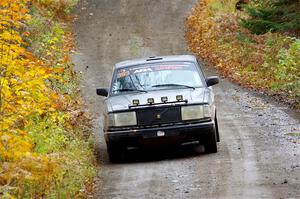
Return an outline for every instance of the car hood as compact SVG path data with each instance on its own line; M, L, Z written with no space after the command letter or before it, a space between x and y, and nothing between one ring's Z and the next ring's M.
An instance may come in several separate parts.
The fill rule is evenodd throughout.
M198 88L194 89L186 88L188 89L184 89L164 90L150 91L147 93L137 92L109 97L105 100L106 102L108 112L112 112L124 110L128 109L131 104L132 106L132 101L135 100L139 100L141 106L142 105L147 105L147 99L150 98L154 98L155 103L161 103L161 97L168 97L168 101L171 102L176 101L176 96L178 95L182 95L184 100L187 100L189 104L190 103L209 103L209 93L210 93L208 88Z

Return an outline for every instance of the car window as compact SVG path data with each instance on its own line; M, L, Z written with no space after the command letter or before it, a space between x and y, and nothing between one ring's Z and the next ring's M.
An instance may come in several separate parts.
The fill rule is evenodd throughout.
M188 62L167 62L163 63L146 64L119 69L116 69L113 76L112 86L111 90L112 94L117 94L122 92L145 91L167 89L181 88L192 87L202 87L203 83L195 64Z

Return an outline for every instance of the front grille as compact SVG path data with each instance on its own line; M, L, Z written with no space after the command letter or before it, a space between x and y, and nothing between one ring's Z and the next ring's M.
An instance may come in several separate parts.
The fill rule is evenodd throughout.
M138 125L141 126L146 126L163 124L172 123L181 122L181 109L178 105L178 107L154 107L150 109L144 109L136 110L137 120Z

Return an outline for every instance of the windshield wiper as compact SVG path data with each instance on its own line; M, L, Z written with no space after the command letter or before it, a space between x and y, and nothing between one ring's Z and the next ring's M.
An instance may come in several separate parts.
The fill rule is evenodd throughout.
M133 91L136 92L134 91L143 92L147 93L147 91L145 90L133 89L128 88L124 89L118 89L113 91L116 92L124 92Z
M195 89L195 87L186 85L176 84L157 84L159 85L154 85L151 87L182 87Z

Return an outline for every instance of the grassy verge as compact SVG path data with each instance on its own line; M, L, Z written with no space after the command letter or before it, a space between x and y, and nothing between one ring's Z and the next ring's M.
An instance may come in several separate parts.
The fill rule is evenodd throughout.
M200 0L190 17L189 15L186 22L187 32L186 36L191 50L204 60L212 64L225 76L229 77L235 82L254 89L260 90L300 109L300 39L288 35L284 33L269 32L259 35L254 34L240 25L240 18L247 18L246 13L235 10L235 5L237 1L233 0L218 1L216 0Z
M0 47L1 70L0 79L1 108L0 127L0 198L84 198L91 187L91 182L95 173L95 160L92 148L93 137L90 131L89 116L82 110L83 104L78 89L78 79L69 57L73 47L73 38L71 26L72 20L70 12L78 0L25 0L19 1L5 0L0 2Z

